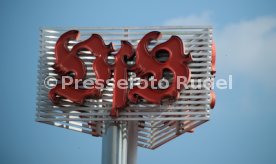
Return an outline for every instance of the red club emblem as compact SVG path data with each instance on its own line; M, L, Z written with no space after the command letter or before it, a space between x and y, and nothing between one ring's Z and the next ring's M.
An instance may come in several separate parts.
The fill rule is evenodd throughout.
M71 85L63 87L62 84L58 84L55 88L51 89L48 96L53 103L57 104L59 100L58 97L63 97L72 101L78 104L84 104L84 100L89 97L94 98L101 98L101 88L97 87L99 85L104 87L107 83L107 81L114 73L113 103L110 115L116 118L119 114L119 110L123 109L127 106L128 102L137 103L139 99L144 99L151 103L160 104L162 99L166 98L177 99L180 91L183 89L184 85L177 85L178 77L186 77L185 85L189 82L191 73L187 64L192 61L190 54L186 55L184 53L184 47L181 39L177 36L173 36L165 42L159 44L150 50L149 51L148 46L152 40L157 40L162 37L160 32L154 31L147 34L142 38L137 46L136 51L128 41L121 41L121 47L114 56L115 60L114 65L110 65L107 61L108 56L115 51L112 44L106 45L100 35L94 34L88 39L73 46L71 50L68 49L69 40L78 40L79 32L74 29L63 34L58 40L55 46L55 56L56 58L54 66L55 70L59 75L64 76L69 74L73 74L74 81L79 80L85 80L87 71L84 62L80 59L78 55L80 51L85 50L90 51L96 58L91 66L95 72L96 78L95 84L88 89L84 88L76 88L74 83ZM128 72L134 72L136 76L145 81L149 81L149 77L154 77L154 79L158 81L163 78L163 72L167 70L171 72L173 76L172 81L169 87L165 89L154 89L150 86L142 89L136 86L132 88L127 87L123 88L118 87L117 82L123 79L128 81ZM165 51L168 55L168 59L162 63L155 58L159 53ZM135 65L128 65L125 60L127 59L133 58L135 55Z

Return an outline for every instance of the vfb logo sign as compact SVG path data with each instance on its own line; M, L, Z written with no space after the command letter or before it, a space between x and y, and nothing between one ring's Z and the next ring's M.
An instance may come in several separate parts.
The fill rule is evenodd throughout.
M160 104L162 99L169 98L176 100L178 97L180 92L189 81L191 75L188 64L192 59L190 54L186 55L184 53L184 46L182 40L177 36L172 36L166 41L157 45L150 50L148 47L151 41L161 39L161 33L157 31L148 32L144 37L143 35L135 50L132 44L127 41L121 41L121 47L116 53L112 44L106 45L100 35L94 34L88 39L78 43L73 46L72 49L68 49L69 41L72 40L77 40L79 37L79 31L73 30L63 33L55 44L55 62L54 67L56 72L61 76L71 75L74 80L72 84L64 86L61 81L53 88L49 92L48 97L53 103L58 104L60 96L61 97L68 99L77 104L83 105L85 98L101 98L101 90L107 85L107 81L113 76L114 80L112 109L110 115L113 117L118 117L119 111L125 108L128 102L137 103L141 98L151 103ZM145 85L145 83L150 81L150 77L154 77L157 82L163 78L163 72L168 69L173 75L170 85L166 89L154 88L152 86L140 87L136 86L129 88L128 83L124 83L125 87L121 87L117 84L123 80L128 81L128 72L134 72L138 78L142 79L141 86ZM86 78L87 68L85 64L78 55L82 50L90 51L92 56L95 56L95 60L91 66L96 76L95 84L88 88L76 88L75 81L82 81ZM168 55L168 59L162 62L158 61L156 57L159 53L165 51ZM115 64L108 64L108 57L109 55L114 55L115 60ZM128 65L126 60L135 58L135 65ZM178 85L179 78L177 77L185 77L185 81ZM81 83L76 86L82 85Z

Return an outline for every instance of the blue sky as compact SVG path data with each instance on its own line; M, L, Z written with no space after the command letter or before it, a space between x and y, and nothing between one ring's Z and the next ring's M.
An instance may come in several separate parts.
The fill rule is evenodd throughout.
M56 1L52 0L46 1L24 1L2 0L0 4L1 34L0 44L1 48L1 81L1 94L0 98L1 105L0 164L15 164L19 163L36 164L62 163L71 164L77 163L81 164L100 163L101 159L101 139L87 135L38 123L35 122L35 105L37 66L39 51L39 28L60 26L64 27L75 26L133 26L210 24L214 26L215 39L217 44L217 78L227 78L229 74L233 75L233 90L217 90L217 104L212 113L211 121L196 129L194 133L181 136L156 150L139 149L138 158L138 164L156 163L163 164L173 163L206 164L222 163L227 164L245 164L276 163L276 130L275 126L276 110L275 64L276 60L276 1L204 1L177 1L171 0L167 2L142 0L138 1L104 1L100 2L94 1Z

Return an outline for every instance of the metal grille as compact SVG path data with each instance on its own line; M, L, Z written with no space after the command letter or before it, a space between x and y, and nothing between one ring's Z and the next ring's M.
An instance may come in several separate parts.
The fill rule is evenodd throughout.
M57 40L63 33L71 29L79 30L81 35L79 41L69 41L69 49L77 43L90 37L92 33L100 34L103 38L106 44L112 42L116 50L120 48L121 40L128 40L135 48L142 37L147 33L151 31L159 31L163 34L161 39L149 46L149 49L158 44L167 40L173 35L179 36L183 41L185 47L186 53L190 52L194 61L189 64L191 72L191 79L210 79L214 76L211 73L211 63L212 57L211 53L212 39L212 27L192 27L180 26L178 27L131 27L109 28L46 28L41 30L41 45L38 76L37 111L37 121L52 125L98 136L102 135L105 129L105 121L113 121L125 123L129 121L138 121L138 145L145 148L154 149L176 137L187 132L191 132L196 127L209 120L209 113L211 97L211 89L206 88L194 89L185 89L181 91L180 97L176 102L165 101L160 105L155 105L142 101L138 104L133 104L129 103L125 110L120 112L120 116L113 120L109 115L112 104L112 92L113 80L102 90L103 96L101 99L86 99L84 106L77 105L66 99L61 99L61 105L57 106L53 105L48 98L49 89L44 86L44 79L49 76L60 78L52 66L55 60L54 53L54 47ZM81 51L79 56L85 63L87 67L87 78L96 78L91 66L95 58L89 55L90 51ZM108 59L111 64L114 59L111 55ZM129 78L134 77L130 71Z

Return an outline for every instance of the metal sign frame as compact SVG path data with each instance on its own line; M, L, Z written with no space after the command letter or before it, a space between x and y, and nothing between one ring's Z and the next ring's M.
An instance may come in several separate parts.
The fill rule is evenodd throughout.
M53 105L48 98L49 88L45 87L45 79L50 76L59 79L59 76L52 67L55 59L54 54L54 47L57 40L61 34L71 29L75 29L80 31L80 39L76 41L69 41L69 48L86 39L92 34L100 34L103 38L106 44L112 42L116 51L121 45L120 40L127 40L136 47L143 35L151 31L160 31L163 36L161 39L149 46L150 49L155 45L163 42L173 35L179 36L182 40L185 46L186 53L190 52L192 57L193 61L188 65L191 71L191 79L210 79L214 78L215 68L215 55L212 34L212 27L208 26L163 26L159 27L103 27L73 28L41 28L41 44L38 75L37 112L37 121L59 127L77 131L95 136L108 136L105 138L111 138L107 127L118 127L113 129L112 138L116 132L115 138L124 135L136 134L136 141L132 135L132 145L136 145L150 149L154 149L187 132L191 132L198 126L209 120L209 110L214 106L215 98L212 88L184 89L180 92L180 97L176 102L165 101L160 105L152 104L142 101L138 104L129 104L120 114L118 118L109 117L112 104L112 87L113 85L112 80L103 90L102 99L86 99L83 106L77 105L66 99L62 99L60 106ZM91 65L95 59L88 51L82 51L79 55L86 65ZM88 69L87 77L95 78L95 74L92 69ZM49 86L54 86L56 81L47 81ZM108 58L110 63L114 62L114 57L110 56ZM129 78L136 78L129 72ZM119 138L118 142L126 142ZM136 152L135 148L129 151ZM130 133L124 133L128 131L133 131ZM188 87L192 84L188 83Z

